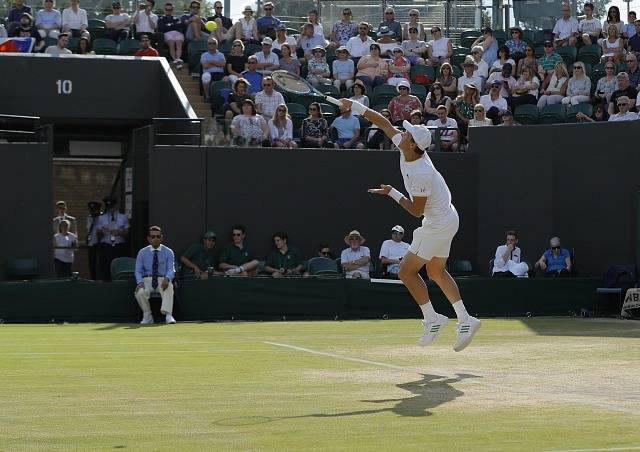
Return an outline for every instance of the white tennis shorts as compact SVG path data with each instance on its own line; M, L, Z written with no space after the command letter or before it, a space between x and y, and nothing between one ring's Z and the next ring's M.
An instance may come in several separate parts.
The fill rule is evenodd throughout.
M413 239L409 251L426 260L430 260L434 257L449 257L451 245L452 241L458 230L459 226L459 219L457 213L451 217L450 221L441 226L433 227L427 224L415 229L413 233Z

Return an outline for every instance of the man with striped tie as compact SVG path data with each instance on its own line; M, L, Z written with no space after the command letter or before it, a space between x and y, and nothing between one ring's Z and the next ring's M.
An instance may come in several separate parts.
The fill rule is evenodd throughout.
M137 284L135 292L136 299L143 313L142 326L154 323L149 301L151 293L160 293L162 298L161 311L165 316L167 325L177 323L172 315L174 292L172 282L175 276L174 254L171 249L162 244L163 237L161 228L157 226L150 226L147 239L150 245L139 251L136 258L135 275Z

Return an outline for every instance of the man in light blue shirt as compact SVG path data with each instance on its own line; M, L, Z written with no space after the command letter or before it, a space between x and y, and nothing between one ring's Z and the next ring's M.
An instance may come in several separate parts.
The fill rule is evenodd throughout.
M352 115L350 108L341 106L341 116L337 117L332 123L331 128L337 129L338 137L334 144L335 149L364 149L364 145L360 141L360 124L359 119Z
M135 270L136 284L135 297L143 313L142 325L154 323L149 301L151 293L157 292L161 294L162 301L161 308L161 313L165 315L167 324L175 324L176 322L172 315L174 294L172 282L175 276L174 252L162 244L163 237L161 228L157 226L150 226L147 239L150 245L139 250L136 260Z
M53 9L54 4L54 0L44 0L44 8L36 13L35 24L42 38L50 37L58 39L57 38L59 34L61 26L61 15L60 11Z

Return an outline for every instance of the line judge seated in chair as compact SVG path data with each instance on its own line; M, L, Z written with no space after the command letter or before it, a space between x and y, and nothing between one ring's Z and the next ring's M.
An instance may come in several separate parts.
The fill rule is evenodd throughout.
M523 277L527 276L529 268L527 263L521 261L521 250L517 246L518 240L517 231L511 230L506 232L506 244L497 247L494 260L494 264L492 272L492 277Z
M175 275L174 253L171 249L162 244L163 236L161 228L157 226L150 226L147 238L149 245L140 250L136 258L135 275L137 284L135 292L136 299L143 313L142 325L153 324L154 322L149 300L152 293L160 293L162 299L161 312L165 316L166 324L173 324L177 323L172 315L174 300L173 282Z

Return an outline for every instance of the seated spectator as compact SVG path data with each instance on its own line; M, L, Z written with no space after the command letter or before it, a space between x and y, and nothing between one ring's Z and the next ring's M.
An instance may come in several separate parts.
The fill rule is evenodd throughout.
M513 114L508 109L502 116L502 123L498 125L501 126L509 126L520 125L514 121Z
M272 147L296 149L298 147L296 143L293 139L293 124L288 112L287 105L283 103L278 105L272 119L270 119L268 123L269 131L269 138Z
M272 45L272 39L266 36L262 41L262 50L256 53L255 56L257 60L257 71L264 75L269 75L274 70L279 69L279 59L277 55L271 51Z
M235 34L233 36L237 39L241 39L246 44L250 43L252 44L256 44L260 43L260 39L256 20L253 16L253 8L248 4L243 11L243 17L237 21L234 27Z
M252 55L247 58L247 69L241 73L242 77L248 81L249 85L249 94L254 94L262 90L262 83L263 75L259 72L257 70L258 61L255 55Z
M471 119L473 119L474 113L474 106L479 102L479 89L474 85L466 84L463 93L458 96L455 101L454 104L456 116L456 122L463 137L467 135L468 124ZM439 113L436 114L440 117Z
M472 48L476 46L481 46L483 50L482 58L487 64L490 67L497 58L499 56L497 55L498 45L497 40L493 36L493 32L490 27L486 27L482 29L482 35L476 39L472 45Z
M158 25L158 16L152 12L155 6L155 0L146 0L144 5L141 3L131 18L131 24L135 26L135 32L134 39L140 39L143 34L148 36L152 44L153 45L157 46L161 37L156 33Z
M581 122L607 122L609 118L605 104L599 104L594 107L591 117L581 112L576 113L576 118Z
M536 59L533 46L527 44L525 48L525 53L524 57L519 60L517 64L517 70L516 72L518 76L522 75L523 70L526 66L532 68L535 74L538 74L538 70L539 64L537 59Z
M624 22L621 20L619 8L616 6L611 6L608 11L607 15L607 19L603 23L603 33L605 37L607 37L609 26L613 25L617 28L618 36L622 36L624 31Z
M361 22L358 26L358 35L350 38L346 45L348 51L352 58L354 58L354 63L358 68L358 63L360 58L368 54L369 56L371 45L375 43L371 37L368 34L370 30L370 25L366 22Z
M494 264L492 272L492 277L522 277L528 274L529 269L527 264L521 260L521 251L518 245L518 237L516 231L511 230L506 232L506 244L497 247L494 260Z
M12 30L9 34L10 37L32 38L36 41L33 49L34 52L39 52L45 44L43 39L37 29L33 24L33 21L31 15L25 12L20 19L19 25Z
M616 63L622 62L624 60L626 53L624 46L624 39L619 35L618 28L614 25L609 25L607 34L609 34L607 38L600 41L602 49L602 54L601 61L604 63L608 61L612 61Z
M223 53L218 50L218 42L215 38L210 37L207 42L208 51L203 53L200 58L200 64L202 68L202 72L201 81L204 93L205 100L207 103L210 99L210 93L209 88L211 81L219 81L224 79L224 69L226 65L226 61Z
M385 76L388 69L388 62L380 56L380 47L376 42L370 45L370 55L363 56L357 63L357 69L356 78L362 81L369 90L385 82Z
M390 140L388 140L384 131L374 124L370 128L367 137L367 149L383 150L390 145ZM382 109L380 112L381 115L391 122L392 121L391 112L387 109Z
M611 102L609 103L608 112L610 116L618 112L617 101L618 97L625 96L629 98L629 109L632 110L635 108L638 94L636 87L630 85L629 80L629 75L625 72L621 72L617 74L618 88L611 96Z
M165 3L164 8L164 15L158 19L158 31L162 34L170 55L172 64L178 69L182 68L183 62L181 58L182 54L183 43L185 38L183 32L182 24L179 18L172 15L174 10L174 7L172 3Z
M511 38L505 42L505 45L508 49L510 55L517 61L518 61L525 56L527 44L526 42L522 40L523 33L521 28L516 26L510 28L510 34Z
M452 68L450 64L445 62L440 66L440 70L439 74L435 79L442 85L445 95L452 97L456 96L458 91L457 86L458 86L458 82L455 76L453 76L453 72Z
M482 46L474 46L471 51L471 56L476 64L476 68L473 74L474 77L480 77L483 81L483 85L489 74L489 66L486 61L484 61L482 57L484 53ZM482 85L477 85L480 90Z
M78 247L77 236L76 234L69 232L70 226L70 222L65 219L61 219L58 225L58 232L53 236L54 256L54 264L57 278L71 277L72 266L74 261L74 249Z
M445 95L442 85L438 82L435 82L431 87L426 97L424 107L424 116L426 120L433 120L438 118L436 110L439 105L444 105L446 108L448 116L451 112L451 107L452 105L450 97Z
M119 42L127 38L129 34L131 21L129 15L121 12L122 9L120 1L112 2L112 14L106 15L105 22L106 29L104 33L104 38L113 40Z
M500 88L502 87L502 83L495 79L490 85L488 94L484 95L480 97L480 102L484 107L486 116L491 119L494 125L500 124L502 115L508 110L508 104L506 99L500 95Z
M525 67L514 88L512 97L509 99L511 110L514 111L518 106L526 104L537 105L540 83L538 79L535 75L535 71L531 66Z
M404 57L404 50L400 47L395 47L393 50L393 56L388 65L388 76L387 83L396 87L402 81L409 81L410 77L411 64L408 59Z
M629 11L628 14L628 24L624 24L623 36L625 39L629 39L634 36L635 36L636 32L634 24L636 20L637 17L635 11Z
M537 104L538 108L541 109L547 105L551 105L561 103L563 98L565 97L568 81L568 74L565 66L563 62L558 62L554 68L554 73L543 82L540 92L540 97Z
M288 234L285 232L278 232L273 235L274 249L268 254L265 265L265 271L275 278L287 276L297 276L301 274L303 269L302 261L303 261L300 251L296 248L288 245Z
M328 139L328 133L329 127L327 122L322 113L320 105L318 102L313 102L308 106L309 116L303 120L301 127L301 147L306 148L320 148L324 147Z
M297 53L301 60L301 63L313 59L313 50L319 46L323 48L325 47L325 42L324 38L314 34L314 26L308 23L303 26L303 32L297 43Z
M487 80L487 84L491 85L494 81L498 81L501 83L500 96L507 98L511 96L516 83L516 79L512 76L513 70L513 66L509 63L505 63L502 68L501 72L495 72L491 74Z
M472 56L467 56L462 64L463 70L463 75L457 79L457 93L461 94L466 84L473 84L481 89L485 81L478 75L474 75L478 72L477 69L477 64Z
M263 78L262 85L262 90L255 94L255 106L258 113L263 116L266 121L272 118L278 105L285 103L284 99L281 93L274 90L274 85L271 77L268 76Z
M245 245L246 234L246 230L244 226L240 225L235 225L232 229L232 243L227 244L222 250L220 254L220 270L225 272L225 275L255 276L260 262L254 258L252 251Z
M392 117L392 123L397 126L400 126L404 120L410 121L411 113L415 110L421 110L422 106L418 97L410 94L410 83L406 80L402 80L396 87L399 94L390 101L388 107Z
M242 103L246 100L251 100L248 90L249 86L249 82L242 77L235 80L232 91L229 95L228 100L228 107L225 113L225 124L227 129L228 129L233 118L238 115L242 114Z
M193 275L198 278L207 279L210 273L212 275L217 267L217 260L214 251L216 243L216 235L214 231L208 231L204 233L201 242L190 245L180 258L182 265L182 276L188 276Z
M350 107L344 106L340 106L341 115L334 119L331 127L337 131L338 137L334 143L334 148L339 149L364 149L364 145L360 141L360 123L357 117L352 115Z
M136 282L135 297L143 313L142 325L154 323L149 300L151 293L160 292L162 299L161 312L165 317L166 324L173 324L177 323L172 315L174 299L173 281L175 277L174 253L171 249L162 244L163 237L161 229L157 226L151 226L147 238L149 245L139 251L136 258L135 273Z
M32 8L24 3L24 0L14 0L14 5L10 8L7 19L6 25L7 33L12 33L13 29L19 27L21 18L24 13L32 15Z
M640 68L638 64L637 56L633 53L629 53L626 58L626 62L628 67L627 69L627 73L629 77L629 82L632 87L640 88Z
M192 0L190 4L189 11L187 14L182 15L180 19L184 32L185 37L187 41L206 41L209 37L209 33L206 32L205 23L205 19L200 16L201 6L199 0Z
M295 74L299 76L300 74L300 61L296 58L293 55L291 47L287 44L283 44L281 47L281 56L279 60L279 69Z
M601 22L597 19L593 17L594 5L591 3L585 3L583 6L583 11L586 17L578 23L578 36L584 45L596 44L601 35L602 29Z
M352 87L353 96L350 97L349 100L356 101L368 107L370 107L369 97L365 93L365 85L362 80L356 79Z
M317 9L311 9L308 13L307 22L313 25L314 29L314 35L321 36L324 40L325 33L322 24L318 20L318 13Z
M388 239L383 242L381 247L379 257L382 265L387 267L385 273L389 277L398 279L398 273L402 259L409 250L410 244L402 241L404 234L404 227L397 225L391 229L391 239Z
M218 22L218 27L222 26L224 29L229 30L233 27L232 19L223 15L223 5L221 1L215 1L213 6L214 10L214 16L207 17L206 21L214 21Z
M544 52L542 56L538 60L538 75L543 84L549 80L553 74L557 71L556 66L559 63L564 64L563 58L558 54L554 50L552 41L545 41L543 46ZM566 73L566 66L565 71Z
M53 0L44 0L43 5L43 9L36 13L35 24L42 38L50 37L55 39L58 37L62 24L62 17L60 11L53 9L55 4Z
M70 7L66 8L62 11L62 31L70 33L70 37L78 38L83 37L90 39L90 34L87 30L88 26L88 20L86 11L79 7L79 0L70 0Z
M275 38L276 30L278 26L282 24L282 23L278 18L273 15L274 9L274 4L271 2L267 2L263 4L263 16L257 19L257 25L259 38L262 39L265 37Z
M147 56L158 57L159 55L158 51L151 46L151 38L147 35L144 34L139 37L140 43L140 47L138 51L136 51L135 56ZM208 91L208 85L207 87L207 93Z
M514 69L516 67L516 63L511 57L509 48L505 45L499 47L498 52L498 59L491 65L490 72L501 71L505 63L510 63Z
M281 49L283 45L288 45L291 55L295 55L296 50L297 42L294 36L287 36L287 30L285 25L281 23L281 25L277 27L276 34L276 38L277 39L273 40L272 49L273 52L280 57L282 56Z
M268 146L268 141L269 131L267 123L263 117L257 114L255 106L252 100L248 99L243 101L241 107L242 113L234 117L231 123L230 128L233 141L236 146L262 146L264 141Z
M423 116L421 110L415 109L417 110L412 111L410 116L410 120L409 122L413 125L424 125L424 121Z
M480 103L479 103L474 106L474 117L469 122L469 128L474 127L493 126L492 120L485 116L485 110L484 106Z
M605 104L605 110L611 100L612 93L618 90L618 80L615 73L616 67L613 62L607 62L605 65L605 76L598 80L596 89L593 99L594 103L601 103Z
M418 9L411 9L409 12L409 22L405 23L402 28L402 42L413 39L411 37L411 30L414 29L416 30L415 34L415 38L424 42L426 39L426 31L424 25L420 21L420 13ZM412 64L416 64L413 61ZM407 49L404 50L407 52ZM426 45L425 50L426 52Z
M244 53L244 45L241 39L237 39L232 42L231 50L226 58L226 68L227 78L230 83L234 84L236 80L242 77L242 72L246 70L247 68L248 57Z
M628 40L627 44L629 52L640 53L640 20L636 20L634 23L636 33Z
M393 38L398 43L402 41L402 25L395 20L395 10L391 7L386 7L384 15L384 21L380 22L378 29L385 27L394 33Z
M401 43L406 58L410 61L411 65L422 65L426 63L424 58L428 52L428 48L426 42L423 40L418 39L418 36L422 36L419 31L421 29L414 27L410 27L408 30L408 38Z
M449 38L442 37L441 27L437 26L433 26L431 29L432 40L428 42L428 58L426 62L429 65L436 66L447 62L448 64L450 58L453 54L453 48L452 43Z
M68 54L72 54L71 50L67 48L69 41L69 34L65 33L60 33L57 39L57 44L54 46L49 46L46 48L44 53L49 54L55 55Z
M554 39L554 43L556 47L567 46L565 45L575 46L577 42L578 30L578 22L576 18L571 16L571 10L568 3L562 3L562 13L563 17L557 20L553 29Z
M625 96L619 96L616 101L619 112L610 116L608 121L612 122L615 121L629 121L638 119L638 114L634 112L629 111L630 105L630 99Z
M345 273L345 278L350 279L370 279L369 273L370 251L368 247L362 246L365 242L365 238L356 230L352 230L344 239L345 242L349 247L343 250L341 254L341 265Z
M395 33L387 27L383 25L378 31L378 38L376 42L380 47L380 53L383 58L388 58L392 57L392 53L393 49L400 45L395 38Z
M335 23L330 34L330 40L329 47L338 48L336 47L346 46L349 40L358 34L358 26L352 19L352 11L349 7L345 7L342 11L342 16L340 21Z
M569 251L561 247L559 237L554 237L550 239L550 249L546 250L538 261L536 262L535 267L540 269L545 272L545 276L550 277L569 277L571 270L571 259Z
M92 49L91 43L88 39L83 37L79 39L76 53L82 55L95 55L95 53Z
M563 105L576 105L585 102L589 102L591 90L591 81L585 73L584 63L580 61L575 61L573 68L574 69L573 76L568 81L566 94L562 101Z
M332 65L333 79L334 79L333 84L339 91L344 89L347 91L351 89L354 83L355 67L354 62L349 57L349 52L346 47L340 46L336 51L337 59L333 61Z
M313 49L312 58L308 60L308 71L307 80L315 87L321 85L332 84L332 80L329 78L331 75L330 69L325 57L326 52L323 46L317 46Z
M459 149L458 136L458 125L454 119L448 117L446 108L443 104L437 107L436 111L438 119L426 122L428 127L435 127L439 129L436 133L436 137L439 131L440 137L440 150L445 151L450 151L454 152ZM436 151L437 137L432 143L429 148L429 151Z

